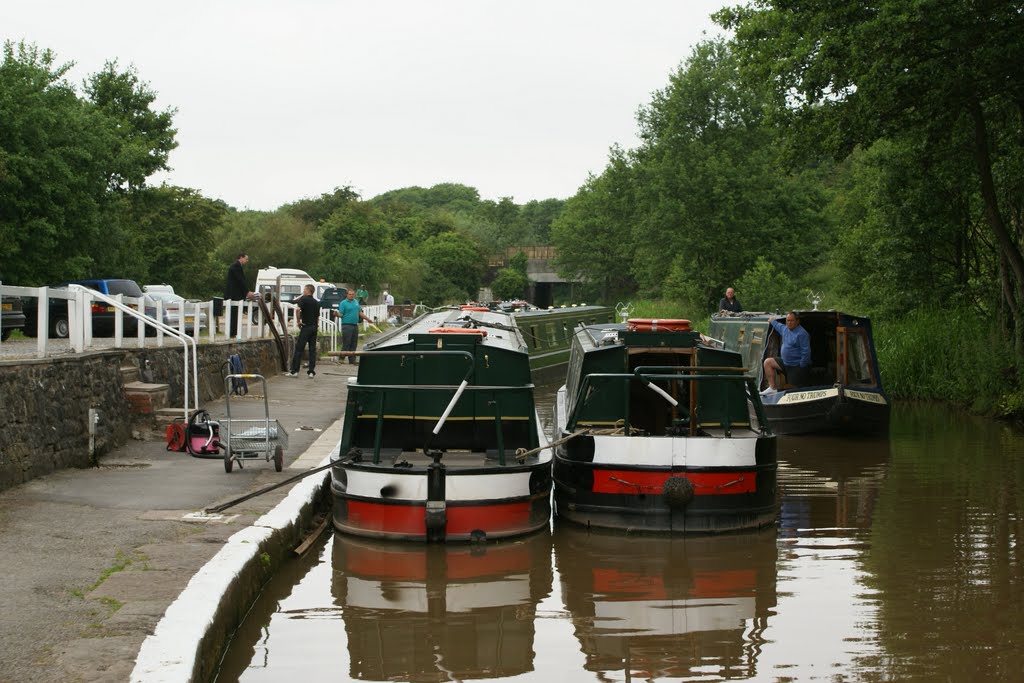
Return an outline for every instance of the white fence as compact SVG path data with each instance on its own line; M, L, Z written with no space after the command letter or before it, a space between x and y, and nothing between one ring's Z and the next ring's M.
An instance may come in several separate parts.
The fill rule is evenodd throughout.
M26 336L35 338L34 350L24 342L0 342L4 357L14 353L44 358L55 353L78 352L100 347L113 348L178 345L184 336L198 343L265 338L272 336L271 326L255 301L224 301L223 315L214 317L214 301L183 302L174 327L165 323L164 302L144 297L106 296L88 288L72 285L66 288L38 288L20 287L0 284L0 295L21 297L34 329L23 330ZM97 344L93 323L95 313L108 313L112 315L113 329L109 339ZM284 327L277 318L273 322L279 334L298 330L297 307L284 302L281 306L285 319ZM339 327L330 310L322 310L320 321L320 333L330 335L331 350L336 350ZM135 334L125 335L125 319L137 320ZM228 335L232 318L239 321L234 336ZM386 306L364 308L372 319L375 315L369 310L378 308L385 309L378 316L386 314Z

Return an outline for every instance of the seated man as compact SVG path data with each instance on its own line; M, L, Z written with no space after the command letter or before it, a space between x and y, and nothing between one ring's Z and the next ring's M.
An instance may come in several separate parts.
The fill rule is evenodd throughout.
M778 371L784 372L790 384L799 386L807 382L811 365L810 336L799 323L799 317L793 310L787 313L785 326L776 320L769 321L781 338L782 343L779 357L768 357L763 362L764 373L769 386L760 393L764 395L775 393L781 388L778 384Z

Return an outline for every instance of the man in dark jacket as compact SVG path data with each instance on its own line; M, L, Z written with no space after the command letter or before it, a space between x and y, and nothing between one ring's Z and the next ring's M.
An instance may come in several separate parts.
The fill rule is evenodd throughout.
M252 295L249 290L244 271L244 267L248 262L249 256L243 251L234 263L228 268L224 294L225 301L236 301L248 299ZM238 320L241 314L237 309L230 312L230 327L229 336L236 336L238 328Z
M303 295L293 302L299 308L299 318L300 330L290 368L289 376L293 377L297 376L303 352L308 345L308 365L307 376L311 379L315 377L315 369L317 353L317 336L320 313L320 303L313 297L314 285L305 285Z
M721 311L727 311L735 313L743 312L742 304L735 297L735 293L734 288L729 287L726 289L725 296L720 300L719 309Z

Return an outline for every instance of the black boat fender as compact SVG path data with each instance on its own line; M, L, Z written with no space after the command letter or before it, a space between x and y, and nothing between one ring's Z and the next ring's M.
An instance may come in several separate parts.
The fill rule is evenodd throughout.
M689 479L683 476L671 476L665 481L662 491L666 504L673 509L686 507L693 500L694 494L694 487L692 483Z

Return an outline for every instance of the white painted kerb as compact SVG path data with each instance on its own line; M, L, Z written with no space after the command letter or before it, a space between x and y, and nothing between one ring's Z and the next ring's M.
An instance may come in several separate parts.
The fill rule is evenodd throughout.
M270 538L275 530L283 529L297 523L302 509L316 498L330 471L317 475L312 475L296 484L281 503L261 517L252 526L235 533L216 555L194 575L184 590L168 608L152 634L142 643L130 680L134 683L185 683L191 680L201 641L213 623L221 596L228 591L241 571L258 553L262 543ZM329 453L319 464L327 465L332 457ZM335 451L340 447L340 443L334 446ZM329 435L325 433L318 442Z

